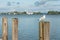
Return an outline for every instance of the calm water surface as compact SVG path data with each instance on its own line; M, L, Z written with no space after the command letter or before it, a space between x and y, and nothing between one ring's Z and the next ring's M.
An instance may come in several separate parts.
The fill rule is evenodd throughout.
M0 15L0 37L2 37L2 17L5 16L8 18L8 40L12 40L12 18L18 18L18 40L39 40L39 20L38 19L43 15ZM49 20L50 22L50 40L60 40L60 15L46 15L46 20Z

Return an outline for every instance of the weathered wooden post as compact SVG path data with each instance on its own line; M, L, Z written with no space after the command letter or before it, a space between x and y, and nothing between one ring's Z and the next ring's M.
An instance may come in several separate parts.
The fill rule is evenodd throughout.
M50 26L50 22L48 21L40 21L39 24L39 40L51 40L49 38Z
M8 40L8 26L7 19L8 18L4 17L2 19L2 40Z
M16 18L11 19L13 20L12 23L12 40L18 40L18 19Z

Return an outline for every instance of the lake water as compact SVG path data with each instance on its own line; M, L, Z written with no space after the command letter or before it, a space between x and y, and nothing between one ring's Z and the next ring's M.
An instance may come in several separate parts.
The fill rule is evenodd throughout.
M38 19L43 15L0 15L0 37L2 37L2 17L5 16L8 18L8 40L12 40L12 18L18 18L18 40L39 40L39 20ZM46 20L49 20L50 22L50 40L60 40L60 15L46 15Z

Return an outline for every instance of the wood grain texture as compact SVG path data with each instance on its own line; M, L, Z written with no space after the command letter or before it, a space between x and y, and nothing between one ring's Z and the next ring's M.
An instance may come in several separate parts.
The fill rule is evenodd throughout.
M46 22L42 21L43 22L39 22L39 40L51 40L49 39L50 35L49 37L50 27L50 22Z
M18 19L17 18L13 18L12 21L12 40L18 40Z
M2 19L2 40L8 40L8 26L7 19L8 18L4 17Z

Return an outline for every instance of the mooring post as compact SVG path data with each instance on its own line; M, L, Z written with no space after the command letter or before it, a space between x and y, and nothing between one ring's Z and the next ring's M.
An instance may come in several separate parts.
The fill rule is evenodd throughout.
M50 29L50 22L48 21L40 21L39 24L39 40L51 40L49 39L50 35L49 37Z
M4 17L2 19L2 40L8 40L8 26L7 19L8 18Z
M18 40L18 18L13 18L12 21L12 40Z

